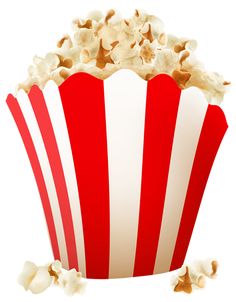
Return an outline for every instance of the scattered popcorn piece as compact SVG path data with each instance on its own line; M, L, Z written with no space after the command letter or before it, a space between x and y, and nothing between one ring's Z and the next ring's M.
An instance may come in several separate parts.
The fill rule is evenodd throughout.
M214 278L216 275L218 267L218 263L216 260L212 259L206 259L208 260L200 261L196 261L191 265L185 266L185 265L179 270L178 275L179 276L173 276L171 280L171 284L174 289L175 292L183 291L187 293L191 293L193 288L193 284L196 287L200 288L204 288L206 283L206 276L210 278Z
M69 271L63 269L60 261L57 260L44 266L37 267L34 263L30 262L25 262L23 269L21 273L18 278L18 283L23 286L26 290L30 290L33 294L38 294L46 290L52 283L54 280L54 284L64 289L66 294L71 295L78 293L83 293L85 289L86 284L82 280L82 274L74 269L72 269Z
M68 295L73 295L82 291L83 291L84 287L84 284L81 279L82 277L81 273L76 271L75 269L71 269L71 270L67 272L64 274L60 274L59 277L58 282L61 287L64 288L65 293Z
M32 293L37 294L42 292L46 290L50 285L52 280L48 271L46 267L37 267L34 263L30 262L26 262L24 265L23 270L18 279L18 283L23 286L26 290L30 290Z
M149 14L141 10L136 9L133 16L125 19L121 17L119 13L112 8L104 15L99 10L91 11L85 20L80 18L73 21L72 25L73 31L73 36L66 34L57 42L57 47L55 51L49 53L43 58L35 56L33 60L33 64L28 68L28 78L22 83L18 85L18 89L23 89L28 93L33 84L37 84L42 89L48 80L54 80L58 86L71 75L82 70L101 79L105 79L118 70L124 68L130 69L137 73L140 77L147 81L159 74L163 73L172 76L182 90L192 86L197 87L204 93L209 103L219 105L223 99L224 96L230 83L224 80L222 76L216 73L206 71L204 67L195 57L194 53L197 47L197 43L195 40L179 37L165 33L163 23L158 17Z

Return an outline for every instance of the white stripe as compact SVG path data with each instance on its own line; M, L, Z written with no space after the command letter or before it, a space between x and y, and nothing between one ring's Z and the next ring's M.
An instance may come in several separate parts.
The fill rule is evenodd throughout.
M77 184L76 176L75 172L73 159L69 137L63 109L60 94L57 85L53 81L49 81L46 85L43 91L45 100L51 120L53 127L59 151L61 160L70 202L76 245L78 260L79 269L83 276L86 277L85 258L84 242L82 222L80 203Z
M136 247L138 223L140 199L143 147L144 126L147 82L143 80L130 70L120 70L104 81L106 118L108 153L109 179L110 207L110 253L109 278L133 276L134 262Z
M175 131L171 157L165 202L159 241L155 264L154 273L160 273L169 271L174 250L179 227L186 194L192 167L195 154L199 138L207 108L207 103L202 93L197 88L190 88L182 92L181 96Z
M60 256L62 262L65 268L68 268L68 258L65 239L62 221L60 211L57 195L53 178L49 162L47 155L42 137L34 113L27 95L23 90L20 90L17 95L17 99L20 106L28 127L33 141L34 146L36 150L42 171L46 187L50 202L52 213L56 231L59 248Z

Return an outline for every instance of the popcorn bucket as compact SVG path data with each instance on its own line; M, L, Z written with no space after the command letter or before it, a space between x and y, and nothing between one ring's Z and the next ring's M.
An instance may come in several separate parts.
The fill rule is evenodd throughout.
M202 92L196 88L191 88L181 91L171 77L161 74L146 82L130 70L123 69L115 73L104 81L83 72L72 75L59 87L50 80L42 91L34 85L28 95L22 91L18 92L17 99L10 94L6 100L18 128L30 160L43 205L52 247L55 259L61 260L64 268L75 268L88 278L112 278L151 275L170 271L178 268L183 264L207 180L219 146L227 128L225 117L219 106L208 105Z

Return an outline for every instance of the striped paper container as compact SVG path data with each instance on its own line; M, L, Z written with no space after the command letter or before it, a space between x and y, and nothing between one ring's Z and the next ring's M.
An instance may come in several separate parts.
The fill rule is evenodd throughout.
M223 112L218 106L208 105L201 91L196 88L191 88L181 91L171 77L161 74L146 82L130 70L123 69L115 73L105 81L83 72L72 75L58 87L50 80L42 91L34 85L28 94L20 90L16 96L8 95L7 103L20 133L31 164L41 198L50 237L54 258L61 260L64 268L75 268L88 278L112 278L151 275L178 269L183 264L207 180L218 149L227 128L227 123Z

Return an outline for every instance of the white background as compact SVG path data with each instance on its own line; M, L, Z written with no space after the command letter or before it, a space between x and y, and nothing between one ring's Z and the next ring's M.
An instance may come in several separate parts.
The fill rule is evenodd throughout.
M235 63L236 46L234 29L236 25L234 4L234 0L214 1L191 1L187 0L171 1L136 1L104 1L58 1L17 1L1 1L0 10L0 138L0 301L7 301L59 301L73 300L90 301L163 301L197 301L222 300L235 301L236 243L236 114ZM30 165L19 134L5 103L7 93L14 92L16 84L25 79L27 68L35 54L42 55L53 49L56 42L63 34L70 31L70 23L72 19L79 16L84 17L91 9L102 9L104 12L111 7L116 8L126 17L130 16L136 8L141 8L160 17L166 23L166 31L177 35L196 38L199 43L198 56L209 69L221 73L233 84L222 105L228 121L229 128L222 144L208 182L185 263L214 256L221 265L217 280L209 280L205 289L197 290L190 295L172 292L170 284L171 273L154 276L115 280L88 280L85 294L81 296L67 297L58 288L51 288L43 294L35 296L25 291L17 284L16 280L24 261L29 260L42 264L52 260L52 256L43 213L38 192Z

